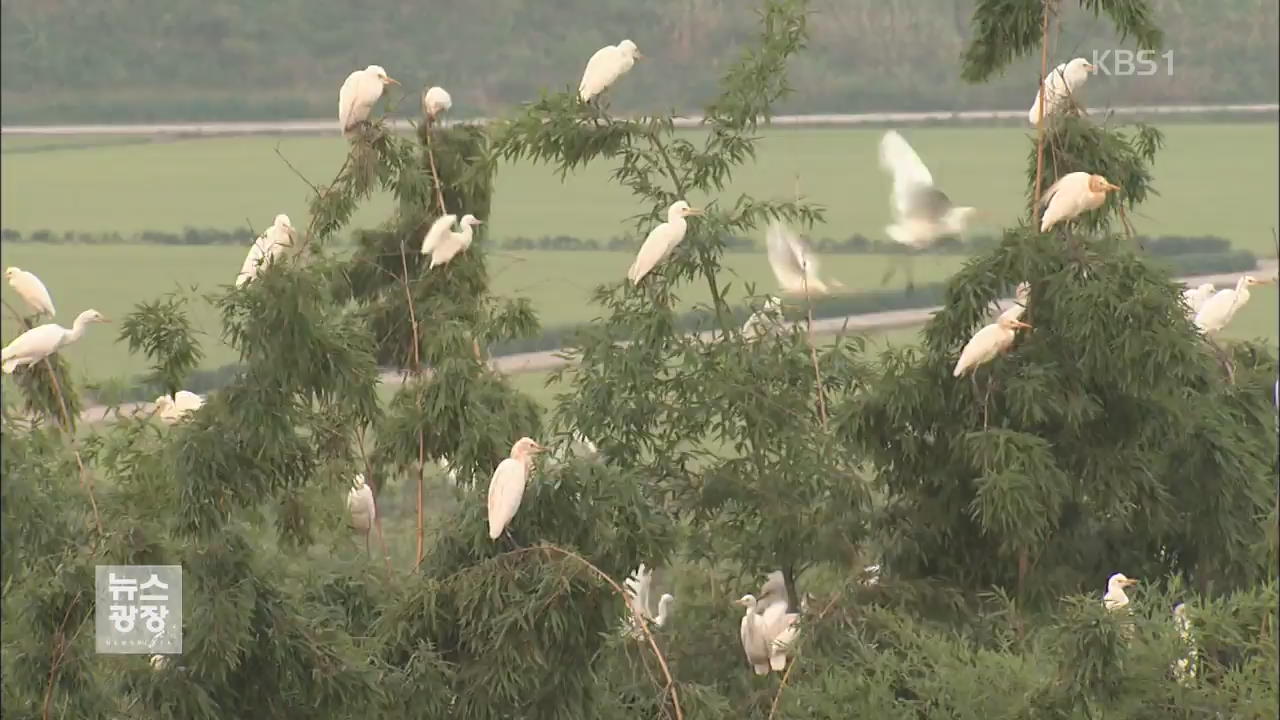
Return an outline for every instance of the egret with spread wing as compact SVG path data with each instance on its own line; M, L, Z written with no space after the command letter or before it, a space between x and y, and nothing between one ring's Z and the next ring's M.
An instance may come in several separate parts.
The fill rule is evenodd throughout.
M795 295L816 295L829 293L830 287L818 277L818 261L809 244L787 226L775 219L770 225L766 234L766 248L768 262L784 294ZM831 281L830 286L843 287L839 282Z

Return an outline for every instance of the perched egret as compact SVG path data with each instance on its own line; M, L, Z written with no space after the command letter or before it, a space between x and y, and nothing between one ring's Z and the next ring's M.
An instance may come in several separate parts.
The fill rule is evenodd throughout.
M1104 176L1082 172L1072 172L1060 178L1043 194L1040 203L1047 206L1043 214L1041 224L1041 232L1046 232L1058 223L1071 220L1083 213L1100 207L1105 201L1107 192L1122 189L1111 183Z
M757 675L766 675L771 669L780 670L785 669L787 646L794 638L794 625L798 618L798 614L788 613L786 604L776 602L768 606L762 613L757 611L759 605L755 597L749 594L737 600L737 604L743 605L746 609L740 625L740 636L746 657Z
M1112 612L1126 607L1130 601L1123 588L1137 584L1139 580L1127 578L1123 573L1115 573L1108 578L1107 591L1103 599L1104 608Z
M351 488L348 493L346 502L350 520L349 526L364 535L366 540L366 552L369 553L369 535L376 517L376 507L372 490L366 483L365 475L357 473L353 479Z
M367 121L373 107L381 97L387 84L400 84L388 76L384 68L377 65L371 65L364 69L352 72L343 83L339 93L338 116L340 127L344 134L348 137L359 123Z
M1022 282L1015 288L1015 304L1002 312L998 318L997 322L1001 319L1007 318L1013 320L1020 320L1026 309L1029 298L1030 287L1028 282Z
M183 390L176 392L173 396L163 395L156 399L155 406L162 421L168 424L176 423L192 412L200 408L204 404L204 400L200 395Z
M1044 82L1045 118L1068 107L1068 102L1075 102L1079 93L1087 81L1090 73L1097 68L1086 59L1081 57L1059 65L1047 75ZM1040 91L1038 87L1035 98L1028 115L1031 125L1038 126L1040 122Z
M648 234L627 274L628 279L636 286L656 265L666 258L677 245L684 240L687 229L686 217L702 214L702 210L691 208L687 202L680 200L670 206L667 213L667 221L658 225Z
M643 55L638 50L636 44L629 39L625 39L615 46L606 46L595 52L589 60L580 83L579 93L582 101L588 102L612 85L619 77L629 71L637 59L643 59Z
M256 277L261 268L273 261L294 245L295 231L288 216L284 214L278 214L274 219L273 224L256 239L250 249L235 282L237 287L241 287Z
M90 323L104 323L110 321L96 310L90 309L79 314L70 329L51 323L38 326L25 331L6 346L0 354L0 367L4 374L12 374L18 367L39 362L63 347L80 339Z
M505 529L517 511L523 495L532 463L533 455L546 449L530 438L524 436L513 445L509 458L503 460L496 469L491 479L487 497L489 533L490 538L495 540Z
M431 226L424 238L421 254L431 254L429 269L446 264L457 255L469 248L473 240L473 227L484 223L471 214L464 215L460 221L461 232L452 232L452 225L456 216L452 214L446 214L437 219Z
M759 311L753 313L745 322L741 331L747 341L757 340L768 335L782 332L782 302L778 297L770 296L764 303Z
M818 277L818 262L810 245L788 227L775 219L766 231L766 248L768 262L784 294L795 295L815 295L829 293L830 287ZM831 281L830 286L843 287L839 282Z
M1017 328L1031 329L1031 326L1016 319L1002 316L995 322L984 327L975 334L964 347L953 371L953 377L959 377L968 372L974 371L977 367L990 361L1008 349L1014 341Z
M427 118L434 122L439 114L449 110L452 105L451 95L444 89L437 86L433 86L424 93L423 100L423 110Z
M49 291L40 279L32 273L21 269L15 266L7 268L4 273L5 279L24 302L36 315L46 314L51 318L55 316L56 312Z
M631 574L624 582L625 593L634 606L631 611L631 627L627 634L634 638L641 638L643 632L641 626L641 622L651 622L658 627L663 627L670 618L675 597L665 592L659 599L656 616L651 612L650 607L652 570L648 569L642 562L638 569Z
M890 130L882 137L879 153L881 167L890 172L893 178L892 203L894 223L885 228L886 233L896 242L916 250L927 248L944 236L962 234L977 211L975 207L955 206L944 192L937 188L930 172L910 145L895 131Z
M1260 280L1248 274L1240 277L1234 289L1226 289L1219 291L1202 304L1194 319L1195 325L1205 334L1215 333L1223 329L1232 319L1238 310L1249 301L1251 294L1248 288L1255 285L1266 284L1274 280Z
M1195 288L1190 288L1183 291L1182 297L1189 311L1189 315L1193 319L1209 298L1213 296L1215 292L1215 286L1211 283L1204 283Z
M1194 664L1198 653L1195 642L1191 633L1191 623L1186 611L1185 603L1178 603L1173 610L1174 622L1177 627L1179 636L1187 650L1187 654L1182 658L1176 660L1173 668L1175 675L1180 683L1184 683L1189 679L1196 677L1196 669Z

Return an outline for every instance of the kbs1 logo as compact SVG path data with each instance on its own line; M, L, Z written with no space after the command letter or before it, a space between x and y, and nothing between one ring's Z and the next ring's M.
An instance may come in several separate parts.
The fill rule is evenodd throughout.
M1173 58L1173 49L1158 54L1151 50L1134 51L1125 49L1093 51L1092 63L1098 74L1109 76L1154 76L1160 72L1160 60L1164 60L1165 72L1168 76L1172 76L1174 71Z

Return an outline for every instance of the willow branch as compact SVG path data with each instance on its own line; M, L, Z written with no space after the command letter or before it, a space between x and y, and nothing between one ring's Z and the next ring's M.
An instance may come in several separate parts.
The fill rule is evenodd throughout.
M42 716L43 720L49 720L52 707L54 684L65 654L67 644L65 634L66 627L72 611L78 603L82 593L78 591L64 613L64 617L54 635L54 645L50 670L44 699Z
M424 558L425 550L424 499L424 482L425 446L423 432L419 428L418 435L417 501L417 538L414 569L418 567ZM411 324L412 338L412 373L417 378L421 373L419 325L416 316L415 305L409 284L406 251L403 236L400 243L400 257L402 265L402 284L405 294Z
M1039 223L1040 202L1043 177L1044 144L1045 130L1044 123L1046 106L1045 89L1045 80L1047 73L1047 59L1049 24L1052 0L1043 0L1042 13L1042 37L1041 68L1039 82L1039 93L1037 133L1037 152L1036 173L1032 200L1031 215L1033 228L1038 227Z
M783 692L787 686L790 674L797 664L798 660L792 657L786 669L772 703L769 715L767 720L773 720L778 710ZM821 621L831 609L837 600L841 597L841 593L835 593L815 618L815 622Z

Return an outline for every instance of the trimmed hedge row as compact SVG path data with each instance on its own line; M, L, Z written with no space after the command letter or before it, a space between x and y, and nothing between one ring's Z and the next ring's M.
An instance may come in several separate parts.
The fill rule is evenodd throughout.
M35 230L27 236L13 229L0 229L0 241L19 243L78 244L118 244L133 243L187 246L224 244L247 245L251 240L248 229L185 228L181 233L147 231L126 237L118 233L54 232L47 230ZM512 251L607 251L630 252L636 249L635 237L615 237L605 240L556 235L533 238L521 236L494 241L496 249ZM1230 241L1218 236L1167 236L1137 236L1147 254L1155 256L1224 253L1230 250ZM899 254L911 252L908 248L892 241L872 239L857 233L844 239L823 237L811 241L816 252L827 254ZM965 241L952 238L945 239L925 252L929 254L950 255L967 255L994 247L999 242L995 236L974 236ZM762 244L750 238L731 237L725 243L727 252L759 252Z
M909 292L904 289L872 290L814 300L813 318L821 319L878 312L932 307L943 304L946 282L919 284ZM1160 258L1157 262L1175 277L1240 272L1257 267L1257 257L1247 249L1227 252L1171 254ZM582 325L547 326L537 337L495 344L490 353L494 356L556 350L571 344L574 335ZM187 378L186 389L200 394L225 386L241 369L239 363L212 369L195 371ZM706 330L713 326L713 315L704 310L683 313L676 319L676 327L687 332ZM121 401L152 401L161 392L135 379L131 386L119 392L118 397ZM740 306L732 309L734 323L740 326L750 314L750 308Z

